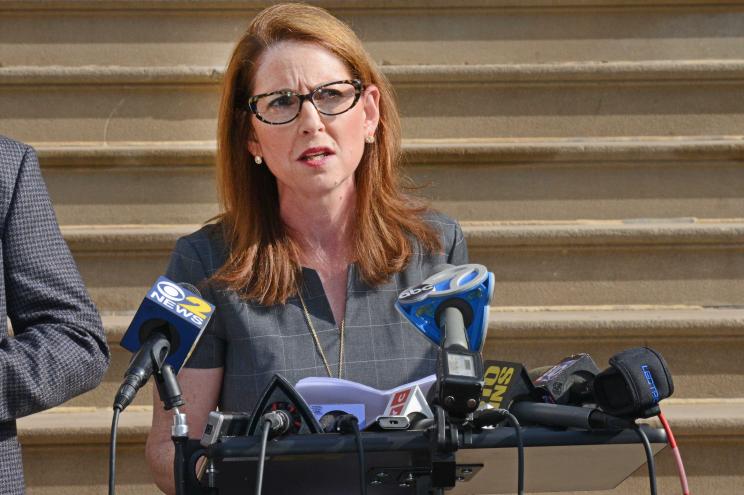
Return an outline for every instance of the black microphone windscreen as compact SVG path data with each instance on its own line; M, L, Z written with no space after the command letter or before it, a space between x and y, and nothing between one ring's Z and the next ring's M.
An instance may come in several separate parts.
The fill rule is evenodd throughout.
M667 365L662 356L656 351L647 347L639 347L620 352L610 359L610 367L595 378L593 385L594 394L598 405L606 412L613 415L640 418L655 414L656 405L659 401L672 395L674 388L672 377Z

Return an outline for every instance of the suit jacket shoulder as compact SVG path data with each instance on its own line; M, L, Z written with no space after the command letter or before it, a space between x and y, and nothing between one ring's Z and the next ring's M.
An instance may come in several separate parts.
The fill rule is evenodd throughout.
M3 221L0 225L5 224L4 220L13 196L20 166L23 161L26 154L34 151L29 146L0 135L0 217Z

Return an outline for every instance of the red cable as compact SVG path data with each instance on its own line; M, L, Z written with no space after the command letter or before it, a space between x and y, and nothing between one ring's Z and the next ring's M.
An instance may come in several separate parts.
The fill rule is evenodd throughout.
M663 426L667 436L668 443L672 451L677 467L683 494L684 495L690 495L690 492L687 478L682 460L676 441L669 424L662 412L659 412L658 416Z

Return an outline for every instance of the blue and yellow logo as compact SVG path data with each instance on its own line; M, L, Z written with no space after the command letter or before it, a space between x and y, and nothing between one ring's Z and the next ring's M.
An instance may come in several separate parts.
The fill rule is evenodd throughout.
M173 312L180 317L200 327L201 328L208 320L214 310L214 306L180 286L162 277L156 282L148 296L149 299L158 304Z

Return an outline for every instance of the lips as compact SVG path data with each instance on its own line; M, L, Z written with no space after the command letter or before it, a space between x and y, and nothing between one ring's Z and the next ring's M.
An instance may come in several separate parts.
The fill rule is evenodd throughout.
M323 163L327 157L335 154L330 148L324 147L313 147L305 150L297 159L308 164L314 165Z

